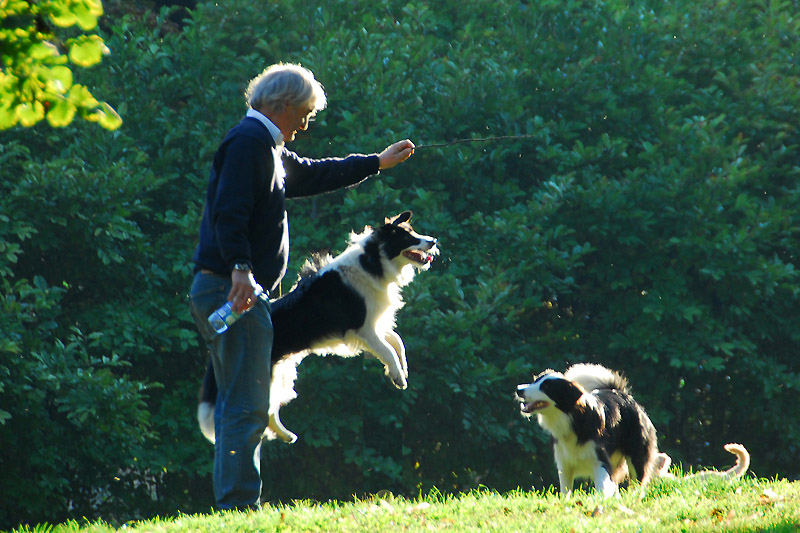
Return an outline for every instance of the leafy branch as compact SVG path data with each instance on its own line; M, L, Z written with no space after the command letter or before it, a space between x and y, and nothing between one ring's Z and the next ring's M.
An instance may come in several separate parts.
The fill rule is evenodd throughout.
M72 70L68 64L86 68L97 64L109 51L99 35L80 34L61 39L55 30L77 26L84 31L96 29L98 19L103 13L101 0L46 0L40 1L0 0L0 130L19 125L29 128L45 118L52 127L62 127L71 123L75 116L96 123L109 130L117 129L122 123L120 116L108 103L97 100L85 86L74 82Z

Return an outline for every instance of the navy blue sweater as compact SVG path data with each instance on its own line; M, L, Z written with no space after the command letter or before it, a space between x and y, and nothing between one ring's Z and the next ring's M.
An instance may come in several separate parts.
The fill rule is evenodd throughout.
M267 290L274 291L285 274L289 255L288 219L285 208L285 199L320 194L358 183L379 171L378 155L351 155L345 158L331 158L314 160L301 157L286 148L276 148L274 140L266 127L258 119L246 117L226 135L214 158L209 180L206 202L200 229L199 242L193 257L196 270L207 269L223 275L229 275L235 263L250 263L256 281ZM283 171L280 165L274 165L278 157L282 163Z

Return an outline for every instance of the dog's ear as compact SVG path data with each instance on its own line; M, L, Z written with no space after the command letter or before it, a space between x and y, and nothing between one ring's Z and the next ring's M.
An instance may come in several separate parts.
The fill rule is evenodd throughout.
M553 378L544 380L539 387L541 391L551 398L557 408L565 412L567 412L576 406L585 393L584 389L578 384L561 377L555 377Z
M533 381L534 383L543 377L548 375L551 374L556 374L555 370L551 369L548 368L538 374L533 375Z
M399 225L410 220L412 215L412 211L405 211L401 213L390 219L388 217L385 221L386 224Z

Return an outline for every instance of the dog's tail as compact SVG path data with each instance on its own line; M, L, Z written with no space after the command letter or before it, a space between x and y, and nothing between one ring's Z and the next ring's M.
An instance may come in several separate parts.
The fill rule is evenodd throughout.
M750 464L750 455L743 445L735 443L729 443L724 446L725 450L736 456L736 463L730 468L724 471L706 470L685 476L687 478L693 478L702 480L706 480L712 478L736 480L742 477L748 469ZM657 475L660 477L671 478L676 477L668 471L671 464L671 458L666 454L662 452L657 454L656 461Z
M731 479L739 479L746 473L750 465L750 454L743 445L736 443L729 443L724 446L725 450L737 456L736 457L736 464L724 473Z
M214 417L216 398L218 390L214 373L213 364L209 361L206 373L199 393L197 415L199 426L204 436L211 442L215 443L215 434Z
M687 477L703 479L714 478L719 478L733 480L741 478L749 468L750 462L750 456L747 450L741 444L733 443L729 443L724 446L725 450L736 456L736 462L734 466L724 471L715 471L711 470L698 472Z
M629 393L627 379L617 372L611 370L598 364L584 363L580 363L571 366L565 373L564 377L569 380L577 383L588 392L598 389L615 389L625 393Z

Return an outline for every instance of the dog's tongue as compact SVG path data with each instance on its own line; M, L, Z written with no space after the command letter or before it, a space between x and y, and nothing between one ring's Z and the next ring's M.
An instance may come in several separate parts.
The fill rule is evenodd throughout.
M539 410L546 408L549 404L545 401L538 401L534 402L527 402L522 404L522 410L527 413L532 413Z
M402 253L407 257L419 263L425 264L433 262L433 256L424 252L417 250L410 250Z

